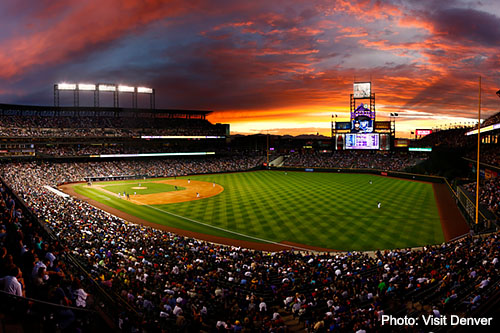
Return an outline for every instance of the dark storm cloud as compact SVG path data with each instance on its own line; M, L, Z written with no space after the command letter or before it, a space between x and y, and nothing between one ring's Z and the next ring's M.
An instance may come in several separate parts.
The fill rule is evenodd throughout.
M449 39L454 41L471 42L491 46L500 45L500 18L493 14L469 8L450 8L433 12L430 17L435 29L435 33L445 36Z

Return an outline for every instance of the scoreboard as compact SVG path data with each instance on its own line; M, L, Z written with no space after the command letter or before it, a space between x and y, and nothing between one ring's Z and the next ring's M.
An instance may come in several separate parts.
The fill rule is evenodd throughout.
M345 149L380 149L379 133L346 133L345 136Z

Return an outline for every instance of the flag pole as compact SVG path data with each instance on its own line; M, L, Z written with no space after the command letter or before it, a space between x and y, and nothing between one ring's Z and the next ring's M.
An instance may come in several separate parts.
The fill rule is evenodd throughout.
M480 159L480 137L481 115L481 76L479 76L479 91L478 112L478 123L477 144L477 155L476 176L476 203L475 218L475 222L476 226L478 224L479 202L479 193Z

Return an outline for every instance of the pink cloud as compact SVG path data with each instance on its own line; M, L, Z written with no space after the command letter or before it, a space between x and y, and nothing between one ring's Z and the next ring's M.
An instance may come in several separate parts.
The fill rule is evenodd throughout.
M75 1L57 2L36 13L34 17L35 23L41 29L29 29L22 35L18 35L3 42L3 46L0 52L0 77L5 79L17 76L35 66L57 63L90 51L97 46L110 42L124 34L131 33L156 20L167 17L176 15L187 10L182 1L156 1L124 0L104 1L92 0L83 2ZM24 20L31 20L30 16Z

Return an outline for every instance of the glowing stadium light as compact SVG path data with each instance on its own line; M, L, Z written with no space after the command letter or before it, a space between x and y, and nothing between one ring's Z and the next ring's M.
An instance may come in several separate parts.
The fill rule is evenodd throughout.
M181 153L155 153L133 154L108 154L94 155L90 155L91 158L106 158L127 157L147 157L168 156L196 156L215 155L215 152L185 152Z
M129 86L119 85L118 87L118 91L123 92L135 92L135 87Z
M116 91L116 87L115 85L99 84L98 89L100 91L109 91L113 92Z
M152 88L142 87L138 87L137 90L138 93L146 93L151 94L153 93L153 89Z
M96 85L94 84L78 84L78 88L79 90L90 91L95 91L96 89Z
M224 136L141 136L141 139L148 139L146 140L155 139L222 139L226 137Z
M484 127L481 128L481 133L482 133L498 129L500 129L500 123L496 123L498 124L495 124ZM476 130L473 130L466 133L467 136L472 135L474 135L478 133L478 132L477 128Z
M57 86L59 90L76 90L76 84L61 83L60 82Z

